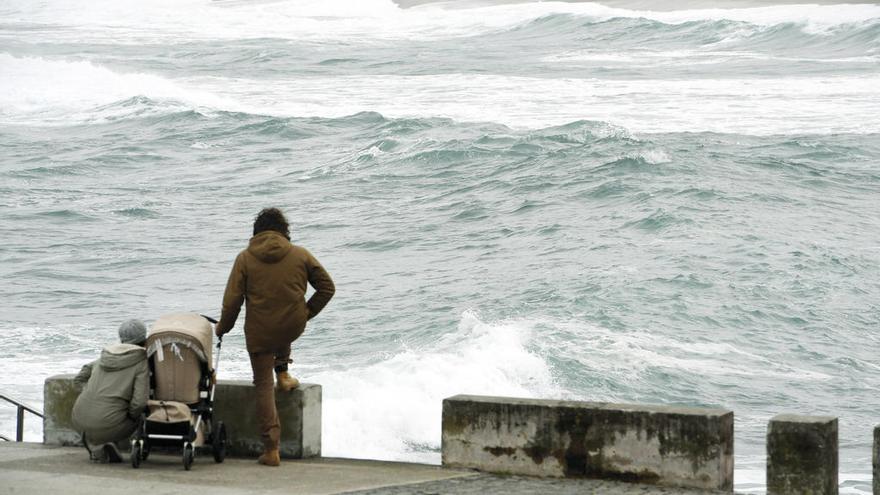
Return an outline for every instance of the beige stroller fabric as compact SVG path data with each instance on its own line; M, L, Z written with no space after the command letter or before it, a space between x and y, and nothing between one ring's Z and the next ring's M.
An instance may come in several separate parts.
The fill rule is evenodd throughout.
M149 400L147 421L158 423L192 423L194 419L192 412L189 406L183 403L171 401ZM205 441L204 432L204 427L198 430L193 446L198 447L204 445Z
M146 420L161 423L167 423L190 422L193 417L190 408L185 404L178 402L169 402L157 400L148 400L149 414Z
M213 333L211 324L203 317L195 313L178 313L161 317L155 322L148 333L146 345L148 358L153 358L155 386L153 399L160 401L175 401L193 405L199 401L199 382L202 378L201 363L206 363L211 369L211 352Z

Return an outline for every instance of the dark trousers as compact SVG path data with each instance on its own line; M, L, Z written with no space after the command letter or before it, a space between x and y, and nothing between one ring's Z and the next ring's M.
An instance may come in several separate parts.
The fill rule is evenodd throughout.
M251 353L250 358L253 375L253 381L256 391L256 412L258 424L265 450L275 450L279 448L280 438L280 424L275 403L274 372L281 371L286 371L290 356L289 347L286 351Z

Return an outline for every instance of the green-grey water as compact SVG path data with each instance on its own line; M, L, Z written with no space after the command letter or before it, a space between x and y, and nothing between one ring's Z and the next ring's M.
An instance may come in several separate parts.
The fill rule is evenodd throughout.
M842 491L870 492L871 446L880 376L876 355L880 302L880 6L784 6L720 11L635 12L592 4L426 5L404 10L389 2L170 2L134 7L134 2L9 2L0 5L0 295L5 305L0 324L0 388L39 405L44 377L75 370L111 340L120 321L188 309L216 315L230 263L247 242L254 213L266 205L281 206L290 216L294 241L311 249L338 284L337 296L294 347L295 371L303 380L324 385L324 455L439 462L440 400L461 393L720 406L736 411L736 489L762 492L765 422L779 412L839 416ZM225 342L221 377L248 378L249 368L239 327ZM0 409L0 427L12 432L15 409ZM40 431L32 420L27 433L37 439Z

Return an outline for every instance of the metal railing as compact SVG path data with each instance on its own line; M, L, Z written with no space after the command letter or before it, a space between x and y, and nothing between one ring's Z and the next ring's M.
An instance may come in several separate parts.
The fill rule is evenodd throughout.
M32 407L26 405L20 401L14 399L4 394L0 393L0 399L4 400L16 406L17 408L16 437L16 442L23 442L24 424L24 415L25 411L32 413L40 418L44 418L43 413ZM7 441L12 441L7 437L0 434L0 439Z

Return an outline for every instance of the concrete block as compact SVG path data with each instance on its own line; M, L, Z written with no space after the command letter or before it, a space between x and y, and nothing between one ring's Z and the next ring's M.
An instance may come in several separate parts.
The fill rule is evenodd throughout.
M873 436L873 453L872 457L873 475L873 495L880 495L880 426L874 427Z
M276 404L281 425L281 455L287 458L300 458L321 456L321 438L322 390L320 385L302 384L297 389L289 392L276 392ZM262 452L262 442L257 426L255 408L255 389L249 381L230 381L220 380L215 391L214 412L215 420L224 421L228 432L228 453L233 456L255 456ZM43 421L44 444L55 445L80 445L80 434L74 430L71 420L72 408L81 390L73 381L74 375L57 375L46 379L44 386L44 409L45 417Z
M278 411L281 428L281 456L287 458L301 458L321 456L321 438L322 390L320 385L303 383L291 392L276 391L276 407ZM225 422L228 430L228 446L230 454L236 456L257 456L262 452L263 446L257 423L255 403L256 398L254 386L248 381L220 381L215 396L215 418Z
M550 477L586 477L730 491L733 486L733 413L727 410L643 405L634 405L459 395L444 400L442 426L442 462L444 466L476 469L489 472Z
M82 389L73 382L75 374L66 374L64 375L57 375L47 378L44 383L44 397L43 444L67 446L81 445L81 435L73 427L71 417L73 406Z
M825 495L838 494L838 418L821 416L804 416L784 414L772 418L769 423L767 437L767 495Z

